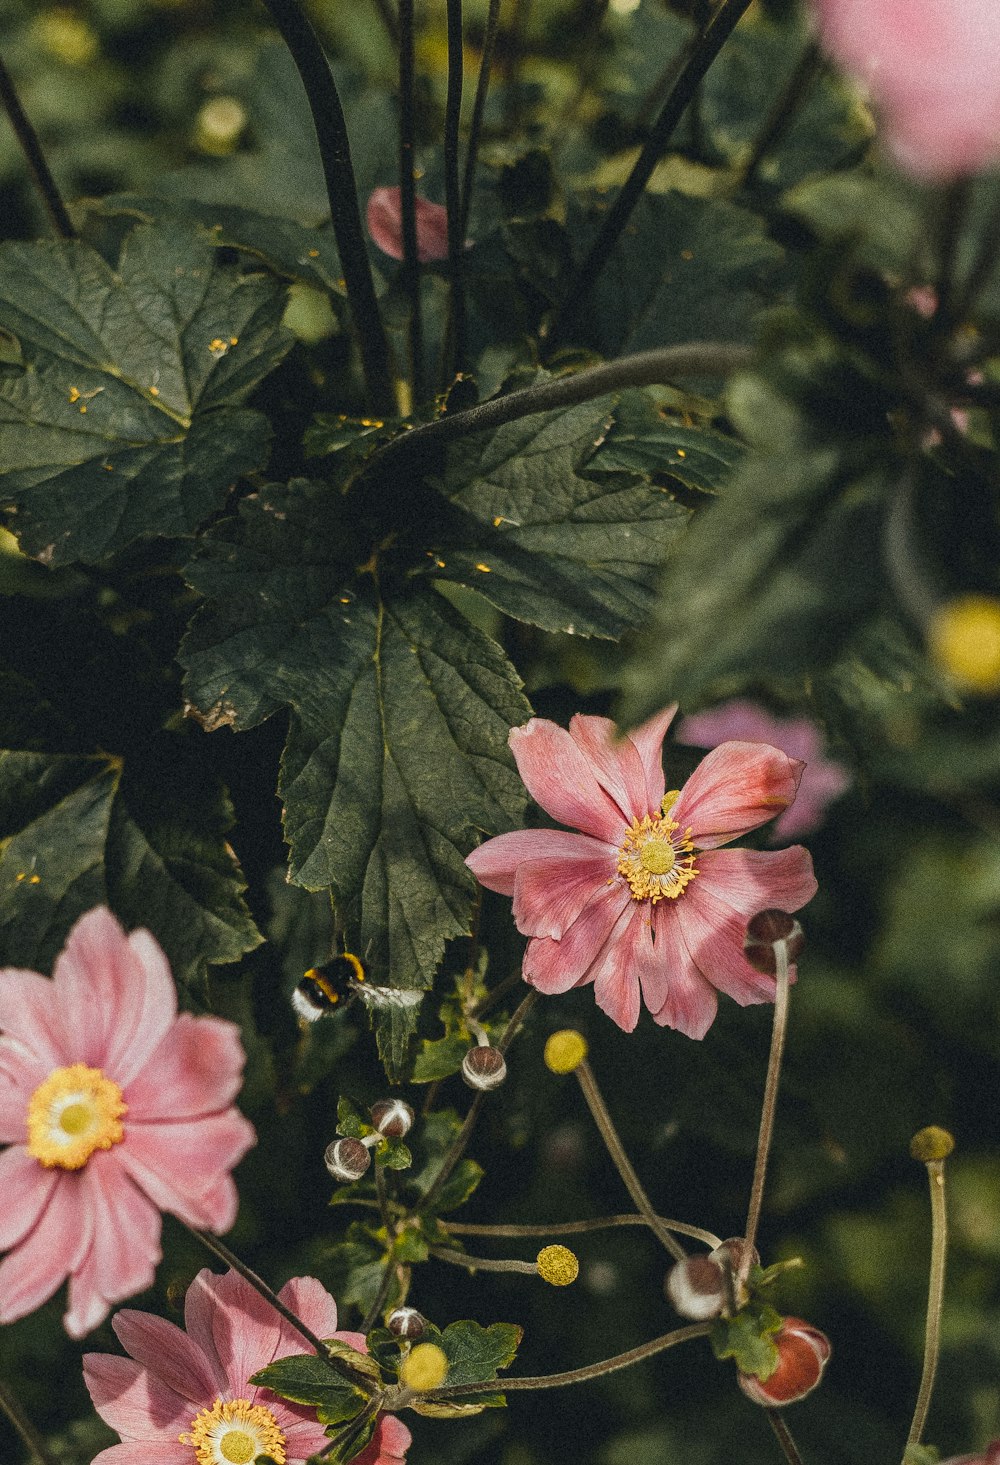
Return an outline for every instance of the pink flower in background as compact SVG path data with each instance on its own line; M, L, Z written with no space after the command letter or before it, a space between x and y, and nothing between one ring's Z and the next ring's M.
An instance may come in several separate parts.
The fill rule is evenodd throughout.
M1000 1440L993 1440L982 1453L974 1454L968 1454L957 1457L950 1457L945 1461L941 1462L941 1465L1000 1465Z
M0 1265L0 1323L16 1320L43 1304L69 1276L69 1305L64 1321L70 1336L81 1337L104 1320L111 1304L150 1286L160 1257L161 1209L194 1225L224 1233L234 1222L239 1198L229 1172L255 1141L254 1129L231 1104L240 1086L244 1055L236 1025L219 1019L177 1014L174 982L164 952L146 930L126 934L106 907L85 914L72 929L50 980L32 971L0 969L0 1142L11 1146L0 1154L0 1249L9 1253Z
M380 187L372 191L367 204L367 227L372 240L382 252L397 260L403 259L403 239L401 191L399 187ZM418 195L415 201L415 211L418 260L423 263L445 259L448 253L447 232L447 213L444 206L432 203Z
M750 700L734 699L709 710L684 718L674 734L679 742L710 749L727 740L767 744L804 763L796 801L775 821L773 842L783 842L800 837L816 829L823 821L827 805L850 786L850 775L842 765L824 756L822 737L816 725L807 718L780 719Z
M642 998L656 1021L701 1039L716 1015L718 990L743 1005L774 1001L775 980L753 969L742 952L746 922L763 908L797 911L817 890L809 854L800 846L774 853L718 848L785 810L794 800L802 765L776 748L727 741L707 756L681 790L666 793L660 748L676 707L670 707L623 739L607 718L576 715L567 730L537 717L511 732L509 740L520 775L533 798L550 816L583 832L527 829L489 839L465 861L485 887L511 897L517 929L530 937L522 964L525 980L549 995L593 982L597 1004L626 1032L636 1027Z
M996 0L813 0L824 45L837 62L869 89L880 115L887 144L901 166L918 176L936 181L974 173L1000 159L1000 48Z
M230 1465L268 1455L281 1465L296 1465L330 1443L313 1409L289 1402L248 1380L277 1359L315 1351L242 1277L232 1271L220 1276L204 1268L189 1286L185 1298L185 1331L171 1322L130 1308L118 1312L112 1325L129 1358L91 1352L83 1357L84 1376L97 1413L123 1440L96 1455L93 1465ZM316 1278L292 1278L277 1296L318 1338L337 1338L360 1353L368 1351L362 1334L337 1331L337 1305ZM410 1432L394 1415L381 1416L372 1440L352 1465L400 1465L411 1442Z

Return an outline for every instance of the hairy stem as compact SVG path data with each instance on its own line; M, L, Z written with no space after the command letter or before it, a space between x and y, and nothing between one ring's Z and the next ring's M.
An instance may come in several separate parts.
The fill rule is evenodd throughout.
M464 69L462 0L447 0L447 43L448 69L444 137L445 194L447 217L448 266L450 288L446 382L463 369L466 347L466 321L464 279L464 242L462 230L462 204L459 167L459 141Z
M414 0L399 0L399 72L400 128L399 164L403 253L402 282L409 303L408 342L411 390L414 404L423 401L423 328L416 218L415 164L415 72L414 49Z
M394 46L398 46L400 42L400 23L393 5L393 0L376 0L376 6L390 40Z
M817 42L811 39L806 44L786 84L767 117L757 137L749 159L743 170L741 181L744 186L754 181L764 159L786 135L798 112L824 67L825 59Z
M489 4L468 140L461 195L460 234L463 243L467 231L485 107L490 81L498 31L501 0L489 0Z
M318 1452L317 1458L321 1459L328 1456L335 1450L341 1452L342 1458L346 1458L349 1447L353 1441L359 1437L371 1418L379 1409L382 1401L380 1396L374 1396L368 1400L358 1415L346 1425L344 1429L334 1436L326 1446Z
M57 235L66 240L76 239L77 235L42 150L37 134L24 111L9 71L0 58L0 99L6 111L26 160L34 182Z
M44 1441L5 1384L0 1381L0 1412L6 1416L38 1465L57 1465L54 1457L47 1448Z
M933 1391L939 1355L947 1247L947 1219L945 1197L944 1160L932 1160L927 1162L931 1206L932 1234L923 1369L913 1416L907 1440L908 1446L920 1443L924 1429Z
M792 1436L785 1421L783 1411L779 1409L766 1409L769 1422L789 1465L803 1465L802 1459Z
M514 1259L497 1259L477 1257L450 1248L432 1247L429 1253L437 1259L466 1269L470 1271L514 1272L534 1275L538 1275L538 1263Z
M456 1235L491 1236L502 1238L559 1236L579 1234L624 1226L649 1226L647 1216L636 1214L621 1214L605 1217L559 1223L533 1224L503 1224L495 1225L447 1222L446 1229ZM721 1246L722 1240L707 1230L671 1219L657 1216L657 1220L663 1228L702 1242L711 1249Z
M776 992L769 1059L758 1137L757 1151L745 1232L747 1247L752 1248L755 1243L763 1198L768 1160L773 1131L776 1106L787 1026L789 1002L789 965L787 942L782 939L774 942L776 969Z

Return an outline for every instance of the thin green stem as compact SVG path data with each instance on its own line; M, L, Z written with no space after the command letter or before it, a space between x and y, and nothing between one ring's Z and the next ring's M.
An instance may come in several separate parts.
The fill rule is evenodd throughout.
M948 185L936 201L938 212L937 224L938 266L936 283L937 307L934 320L944 329L951 329L955 322L954 307L957 288L956 273L956 259L960 234L967 218L971 196L971 185L967 178L959 178Z
M449 1222L445 1223L448 1232L457 1235L490 1236L503 1238L562 1236L592 1232L624 1226L649 1226L648 1218L639 1214L622 1214L605 1217L559 1223L537 1224L505 1224L495 1225ZM658 1223L666 1229L702 1242L711 1249L721 1246L722 1240L707 1230L671 1219L657 1216Z
M519 971L515 971L502 980L496 987L488 992L477 1006L471 1011L470 1016L480 1019L502 1001L509 993L524 981Z
M574 1071L588 1106L611 1158L636 1206L650 1228L675 1259L682 1260L687 1256L684 1248L676 1241L668 1228L662 1224L629 1160L606 1107L589 1063L584 1059Z
M447 0L447 48L448 68L444 136L445 197L447 216L448 267L450 289L446 382L463 369L466 349L466 320L464 278L464 240L462 228L462 203L459 167L459 143L464 67L462 0Z
M923 1369L913 1416L907 1440L907 1446L919 1444L922 1438L933 1391L940 1349L941 1330L948 1234L943 1160L932 1160L927 1162L930 1194L932 1233Z
M634 1365L677 1345L708 1334L713 1324L705 1322L690 1325L654 1339L648 1343L588 1366L556 1374L499 1380L494 1387L506 1393L514 1391L555 1388L589 1381ZM487 1387L482 1383L444 1386L426 1397L436 1400L455 1399L488 1392Z
M926 630L934 615L936 603L931 587L932 579L921 565L915 546L913 507L914 484L916 472L915 464L911 462L898 481L883 522L882 544L884 561L889 581L901 605L922 630Z
M752 149L749 159L742 172L741 182L744 187L754 181L764 159L786 135L800 108L825 66L825 58L817 42L811 38L806 44L782 91L765 120Z
M526 35L530 12L531 0L514 0L512 16L505 37L504 93L503 100L503 121L505 133L511 134L519 130L521 119L521 111L524 98L521 71L523 59L526 49Z
M398 46L400 42L400 23L393 5L393 0L376 0L376 5L390 40L394 46Z
M337 1449L346 1459L348 1449L352 1442L359 1437L373 1414L377 1413L382 1403L381 1397L377 1395L370 1398L359 1413L340 1433L334 1436L326 1446L318 1452L317 1458L323 1459Z
M488 10L467 146L461 196L460 233L463 243L467 231L485 107L490 81L498 31L501 0L489 0Z
M515 1272L533 1275L538 1275L538 1263L514 1259L497 1259L477 1257L449 1248L431 1247L430 1254L439 1260L464 1268L469 1271Z
M378 1291L360 1326L360 1330L364 1335L368 1333L378 1320L384 1308L391 1289L394 1275L399 1265L395 1258L390 1255L386 1261Z
M376 1196L382 1222L386 1229L390 1242L395 1234L395 1226L390 1213L384 1166L377 1163L374 1165Z
M420 273L416 221L415 159L415 107L414 0L399 0L399 71L400 127L399 165L403 246L402 282L409 303L408 340L411 390L414 404L423 401L423 327L420 285Z
M11 75L0 58L0 99L5 109L56 234L66 240L74 240L77 235L43 152L37 135L22 106Z
M0 1382L0 1412L6 1415L11 1424L28 1449L32 1457L42 1465L58 1465L54 1457L48 1450L42 1438L4 1383Z
M789 1465L803 1465L802 1459L784 1418L783 1411L779 1409L766 1409L767 1417Z
M331 1354L321 1339L293 1312L281 1300L262 1278L250 1268L217 1237L180 1221L181 1225L210 1252L241 1276L305 1339L332 1370L367 1392L375 1386L371 1377L356 1370L347 1362L335 1354Z
M998 200L991 211L981 232L979 245L966 277L960 288L956 289L953 312L956 322L964 320L975 306L978 295L987 282L1000 257L1000 200Z
M553 348L562 340L607 262L654 170L664 153L676 127L695 95L704 76L750 4L752 0L724 0L713 19L697 41L663 105L629 177L619 192L586 256L571 280L549 332L549 348Z
M774 1121L788 1019L790 980L787 942L783 939L774 942L776 966L776 991L770 1052L760 1122L756 1157L745 1234L748 1249L754 1246L761 1212L769 1153L773 1133Z
M329 197L332 223L371 407L377 414L390 415L395 409L387 340L377 305L372 274L360 216L355 177L343 107L326 55L311 24L294 0L265 0L268 9L299 70L313 117Z

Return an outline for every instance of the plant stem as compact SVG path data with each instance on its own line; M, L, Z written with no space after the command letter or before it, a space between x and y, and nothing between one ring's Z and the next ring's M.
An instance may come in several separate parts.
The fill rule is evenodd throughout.
M923 1367L916 1403L906 1446L920 1444L931 1400L939 1355L947 1247L947 1218L945 1198L944 1160L926 1161L929 1182L932 1226L931 1253Z
M377 1412L381 1403L381 1398L376 1396L369 1399L357 1416L347 1424L339 1434L334 1436L326 1446L318 1452L317 1458L323 1459L336 1449L345 1454L352 1441L360 1435L373 1414Z
M640 1213L666 1249L678 1260L684 1260L686 1253L657 1215L639 1179L626 1154L602 1097L588 1061L584 1059L579 1063L574 1072L589 1108L611 1158Z
M391 1289L393 1277L399 1264L390 1254L386 1262L379 1289L373 1302L362 1322L359 1329L363 1334L367 1334L376 1323L383 1309Z
M324 52L313 27L294 0L264 0L269 11L298 68L307 95L317 135L331 209L331 219L345 281L347 297L357 337L370 406L378 415L390 415L395 409L387 340L377 305L372 274L362 226L345 117L338 90Z
M217 1237L180 1221L181 1225L210 1252L241 1276L310 1344L317 1354L332 1370L367 1392L371 1392L374 1384L370 1376L357 1371L335 1354L331 1354L322 1341L280 1299L262 1278L250 1268Z
M494 54L499 26L500 0L489 0L480 66L478 75L467 147L462 187L460 221L460 235L463 242L467 231L485 106L490 83Z
M410 376L413 404L423 401L423 329L416 219L415 186L415 71L414 48L414 0L399 0L399 76L400 124L399 166L403 246L402 283L409 302L408 337Z
M600 274L664 152L678 123L695 95L704 76L752 0L724 0L719 9L696 43L657 117L631 173L615 199L596 238L568 286L563 302L549 329L549 348L553 349L562 339Z
M544 1224L505 1224L495 1225L447 1222L446 1229L456 1235L493 1236L500 1238L560 1236L578 1234L625 1226L648 1226L649 1222L643 1214L622 1214L585 1220ZM657 1217L661 1226L668 1230L699 1240L712 1249L722 1245L722 1240L707 1230L671 1219Z
M394 46L398 46L400 42L400 24L391 0L376 0L376 5L390 40Z
M781 939L773 943L776 965L776 990L771 1043L758 1138L757 1151L745 1232L747 1247L752 1248L755 1243L763 1198L769 1152L771 1143L788 1017L790 981L787 941Z
M964 282L955 292L953 315L956 322L960 323L971 311L981 290L987 282L1000 256L1000 199L991 211L981 234L979 245Z
M538 1263L514 1259L496 1259L477 1257L450 1248L432 1247L429 1253L439 1260L463 1267L470 1271L514 1272L534 1275L538 1275Z
M492 1387L505 1393L518 1390L535 1390L560 1387L588 1381L633 1365L679 1344L708 1334L713 1324L705 1322L690 1325L659 1337L645 1344L597 1363L577 1369L555 1374L498 1380ZM450 1399L488 1392L491 1386L480 1383L440 1387L427 1397L436 1400Z
M883 523L882 548L888 579L900 603L921 630L925 632L934 615L936 601L931 589L932 579L922 568L916 551L913 518L913 500L916 465L912 462L905 469L896 486Z
M954 305L957 287L955 276L956 257L960 233L967 217L971 193L969 179L959 178L949 184L936 202L938 207L937 229L938 241L938 265L936 282L937 304L934 322L949 330L955 324Z
M770 1424L777 1438L789 1465L803 1465L803 1462L783 1416L783 1411L779 1409L767 1409L766 1413Z
M447 217L448 266L450 290L445 386L455 373L462 371L466 352L466 326L464 280L464 240L462 230L462 204L459 167L459 142L464 68L462 0L447 0L447 47L448 67L444 137L445 194Z
M54 1457L48 1450L44 1441L4 1383L0 1382L0 1412L6 1415L11 1424L28 1449L32 1457L38 1461L40 1465L56 1465Z
M7 113L35 183L57 235L66 240L76 239L77 235L43 153L37 134L24 111L10 73L0 57L0 99Z
M825 59L817 42L811 38L806 44L786 84L765 120L752 149L750 157L742 172L741 183L744 187L754 181L763 160L785 136L812 85L824 68Z

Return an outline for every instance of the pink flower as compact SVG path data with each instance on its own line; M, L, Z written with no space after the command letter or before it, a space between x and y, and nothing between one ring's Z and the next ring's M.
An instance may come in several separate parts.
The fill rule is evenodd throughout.
M845 70L867 85L881 116L888 146L901 166L917 176L938 180L974 173L1000 159L1000 60L998 56L996 0L813 0L824 45Z
M267 1454L281 1465L295 1465L330 1444L312 1409L289 1402L247 1381L277 1359L316 1351L237 1272L220 1276L204 1268L189 1286L185 1299L185 1331L175 1324L132 1308L119 1311L112 1325L129 1358L90 1352L83 1359L85 1381L98 1414L123 1440L99 1453L92 1465L231 1465ZM315 1278L294 1278L280 1290L279 1299L321 1339L337 1338L360 1353L368 1351L362 1334L337 1331L337 1304ZM372 1440L352 1465L400 1465L412 1440L408 1429L393 1415L381 1416Z
M64 1321L70 1336L81 1337L102 1322L112 1304L151 1285L160 1255L161 1209L193 1225L224 1233L234 1222L239 1198L229 1172L255 1141L254 1129L231 1104L240 1084L244 1055L234 1023L177 1013L174 983L163 950L146 930L126 935L106 907L85 914L72 929L50 980L30 970L0 970L0 1142L11 1146L0 1154L0 1249L10 1252L0 1265L0 1322L11 1322L43 1304L69 1276L69 1305Z
M403 240L401 191L399 187L381 187L375 189L369 197L366 214L368 231L373 241L382 252L397 260L403 259ZM418 260L423 263L445 259L448 253L447 232L447 212L444 206L432 203L418 195L415 201L415 208Z
M824 757L820 730L807 718L780 719L750 700L734 699L705 712L686 717L677 728L675 736L679 742L710 749L725 741L732 740L769 745L804 763L796 800L776 821L773 832L774 843L784 842L807 834L822 824L827 805L842 794L850 785L851 777L842 765Z
M981 1454L968 1454L957 1457L950 1457L945 1461L941 1462L941 1465L1000 1465L1000 1440L993 1440Z
M666 794L661 759L662 741L676 708L671 706L623 739L607 718L576 715L567 732L548 720L534 719L511 731L509 740L520 775L533 798L550 816L583 832L528 829L488 839L466 862L484 886L512 898L517 929L530 937L522 964L525 980L549 995L594 982L596 1003L626 1032L637 1026L641 997L657 1022L701 1039L715 1017L719 990L743 1005L774 1001L775 980L753 969L743 954L744 929L749 918L766 907L795 911L816 893L810 857L800 846L774 853L717 848L773 817L793 801L802 766L775 748L728 741L710 753L681 790Z

